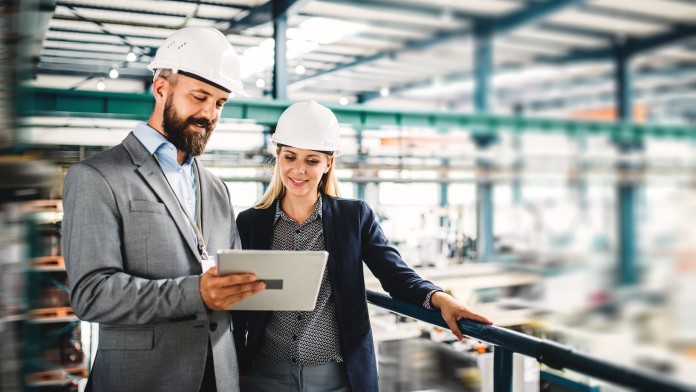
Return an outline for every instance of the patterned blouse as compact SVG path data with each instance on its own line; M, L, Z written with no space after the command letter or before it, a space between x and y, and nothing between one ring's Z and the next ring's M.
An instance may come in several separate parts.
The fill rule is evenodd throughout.
M342 362L340 339L330 281L328 277L328 265L324 272L316 306L313 311L282 311L270 312L263 343L256 360L267 364L282 363L294 363L304 365L318 365L333 361ZM273 250L318 251L325 250L322 216L322 199L320 195L313 214L300 225L288 217L280 208L280 199L276 204L276 209L272 247Z

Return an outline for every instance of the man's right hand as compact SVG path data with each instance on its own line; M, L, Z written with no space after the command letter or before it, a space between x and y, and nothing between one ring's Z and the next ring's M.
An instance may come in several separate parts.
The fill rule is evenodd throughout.
M226 310L236 303L249 296L265 290L265 283L256 280L256 275L247 273L241 274L233 274L222 276L217 276L217 267L213 267L200 276L200 291L201 297L206 307L211 310Z

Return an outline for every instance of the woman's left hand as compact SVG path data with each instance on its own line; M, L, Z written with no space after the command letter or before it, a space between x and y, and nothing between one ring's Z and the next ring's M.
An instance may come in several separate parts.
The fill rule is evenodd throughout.
M463 341L464 337L458 326L458 320L465 319L469 319L488 324L494 324L490 320L483 316L476 313L464 305L460 303L450 295L439 291L433 294L431 298L432 305L440 310L445 321L459 341Z

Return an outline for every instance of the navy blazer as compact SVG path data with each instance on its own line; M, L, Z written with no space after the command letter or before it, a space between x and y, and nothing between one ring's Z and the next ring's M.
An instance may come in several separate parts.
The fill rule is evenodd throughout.
M363 266L363 261L380 282L382 286L393 298L407 301L414 304L422 305L430 291L442 289L423 279L405 263L395 248L390 245L377 221L371 208L364 201L336 198L323 195L322 219L325 243L325 250L329 252L328 270L341 340L342 353L352 391L379 391L376 359L366 300ZM248 373L252 360L260 349L265 330L265 325L269 312L233 312L235 341L241 374ZM269 250L272 244L275 203L268 209L251 209L241 212L236 220L243 249Z

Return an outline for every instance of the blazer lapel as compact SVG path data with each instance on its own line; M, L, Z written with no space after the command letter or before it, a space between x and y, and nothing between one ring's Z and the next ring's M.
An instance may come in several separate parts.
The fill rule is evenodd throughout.
M252 248L270 250L272 246L272 242L274 226L274 221L276 209L276 202L274 202L272 206L266 209L260 211L261 216L260 223L261 224L253 225L254 235L254 244Z
M328 196L322 195L322 218L325 242L325 249L329 254L329 258L327 266L330 280L333 288L338 291L338 289L343 290L343 282L340 278L340 272L339 267L341 263L341 252L338 245L343 242L338 240L336 229L337 227L334 223L332 210L334 205L333 201ZM336 299L340 301L340 293L336 293Z
M196 258L200 260L200 256L193 240L190 225L182 209L159 166L156 161L142 145L132 133L124 140L123 145L131 155L134 164L140 166L137 170L144 180L158 197L162 200L176 224L180 232Z
M273 225L275 217L276 199L270 207L260 210L252 210L253 214L251 216L254 222L251 226L251 242L246 249L270 250L272 245L273 235Z

